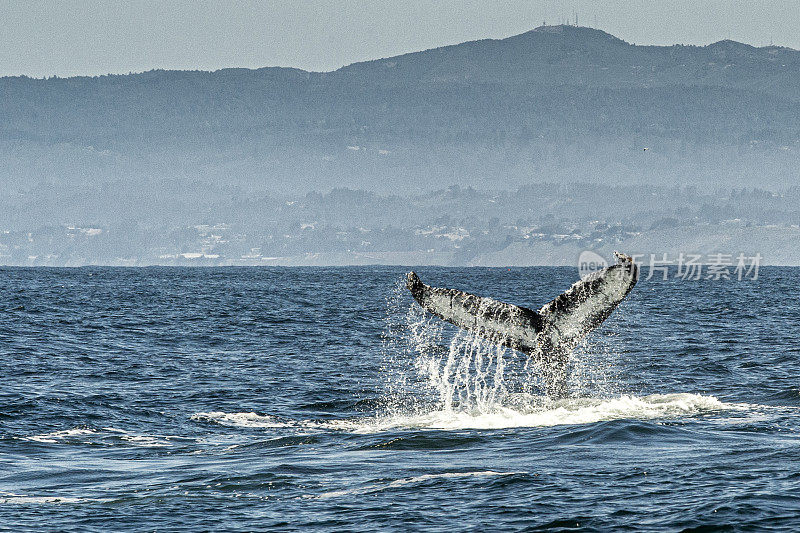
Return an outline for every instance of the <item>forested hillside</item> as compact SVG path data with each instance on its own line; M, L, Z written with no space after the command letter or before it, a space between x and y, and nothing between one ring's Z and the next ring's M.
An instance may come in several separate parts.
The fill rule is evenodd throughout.
M302 192L344 186L384 192L411 193L454 184L484 188L514 188L531 182L576 180L604 183L706 183L725 186L791 186L800 157L800 52L776 47L756 48L727 40L707 46L634 46L598 30L566 26L544 27L508 39L479 41L353 65L326 74L279 68L221 70L216 72L154 71L131 75L59 79L1 78L0 88L0 185L13 190L41 182L96 183L112 179L188 178L267 191Z

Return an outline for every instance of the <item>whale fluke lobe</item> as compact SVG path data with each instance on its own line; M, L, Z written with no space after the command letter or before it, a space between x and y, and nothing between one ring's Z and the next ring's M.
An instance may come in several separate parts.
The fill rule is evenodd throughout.
M566 291L537 311L452 289L432 287L423 283L414 271L407 274L407 287L416 301L425 309L438 317L459 327L473 332L491 341L528 354L544 366L548 385L548 394L559 396L564 395L566 379L565 366L570 353L590 332L601 324L630 292L638 280L638 268L631 257L615 252L618 263L595 272L574 284Z
M536 337L541 328L541 318L536 311L453 289L437 288L424 284L414 272L410 272L407 277L407 286L415 299L423 308L442 319L466 330L474 331L493 342L504 345L530 354L536 347Z

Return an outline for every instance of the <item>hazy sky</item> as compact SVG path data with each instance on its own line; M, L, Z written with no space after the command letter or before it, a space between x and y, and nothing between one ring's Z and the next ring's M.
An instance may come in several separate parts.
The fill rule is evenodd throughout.
M0 75L62 76L136 72L157 68L213 70L226 67L292 66L310 70L331 70L353 62L483 38L500 38L521 33L547 22L552 25L578 14L579 25L595 26L636 44L706 44L727 38L756 45L773 43L800 49L800 0L652 0L499 0L491 2L462 0L400 1L318 1L292 0L274 1L194 0L190 1L0 0Z

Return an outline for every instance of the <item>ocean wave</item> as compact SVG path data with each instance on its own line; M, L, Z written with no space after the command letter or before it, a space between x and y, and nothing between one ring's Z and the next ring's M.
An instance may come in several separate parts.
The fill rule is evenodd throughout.
M489 470L485 471L457 472L448 472L432 474L424 474L419 476L397 479L389 482L368 484L362 487L325 492L318 495L307 495L306 498L323 499L332 498L356 494L366 494L374 492L432 481L484 477L508 476L522 474L526 474L526 472L500 472Z
M0 492L0 504L18 505L41 504L65 504L88 503L108 502L113 500L107 498L95 498L73 497L47 496L31 496L18 494L7 492Z
M173 446L168 440L172 437L159 435L151 435L131 433L125 430L111 427L104 427L100 429L78 427L70 429L23 437L19 437L19 440L49 444L65 443L70 444L101 444L108 445L114 440L120 440L132 446L147 447L162 447Z
M24 440L45 443L56 443L63 440L85 435L89 435L97 433L95 429L77 428L66 430L64 430L24 437L21 439Z
M212 422L220 425L242 427L265 428L277 428L288 427L294 424L280 421L274 417L267 415L260 415L254 412L240 412L228 413L220 411L214 411L212 412L201 412L191 415L190 419L196 421Z
M714 397L687 393L658 394L641 397L626 395L607 399L581 398L560 400L529 408L517 405L513 408L498 405L490 410L477 412L453 410L436 410L428 412L392 416L376 420L373 426L366 425L363 432L382 431L399 428L452 430L459 429L497 429L519 427L540 427L587 424L620 419L666 419L693 416L720 411L747 409L746 405L724 403Z
M458 430L463 429L498 429L520 427L545 427L563 425L580 425L620 419L672 419L725 411L740 411L750 408L745 404L724 403L715 397L688 393L656 394L642 397L627 395L611 398L575 398L551 401L533 397L527 402L515 401L513 407L499 404L488 409L478 411L447 409L395 414L354 419L316 421L312 420L281 421L271 416L247 412L227 413L218 411L191 415L191 419L211 422L226 426L258 428L293 428L308 431L339 431L360 434L367 434L402 429Z

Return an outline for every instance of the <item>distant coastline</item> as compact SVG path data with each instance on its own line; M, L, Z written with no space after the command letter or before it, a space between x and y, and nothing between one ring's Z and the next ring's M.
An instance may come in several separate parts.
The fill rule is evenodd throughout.
M506 39L476 41L351 65L325 74L283 68L168 71L90 78L0 78L0 264L330 264L401 263L468 265L572 264L582 249L655 253L679 251L763 254L766 264L800 264L797 234L800 216L797 176L800 160L800 51L772 46L759 48L727 40L704 46L635 46L599 30L565 25L543 27Z

